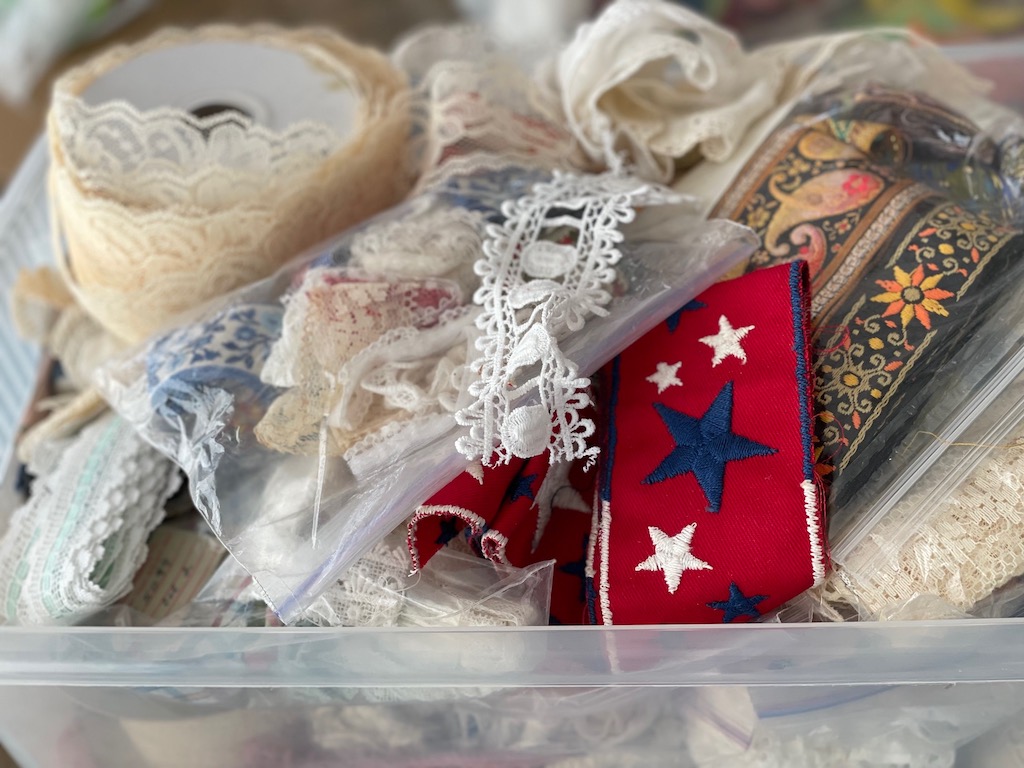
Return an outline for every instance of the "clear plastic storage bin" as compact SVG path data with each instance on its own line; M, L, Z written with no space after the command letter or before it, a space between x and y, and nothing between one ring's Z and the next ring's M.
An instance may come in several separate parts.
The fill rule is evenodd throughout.
M363 766L700 766L994 766L1024 765L1024 692L1024 619L932 622L604 628L562 627L489 630L236 628L198 629L98 627L40 628L0 627L0 741L24 768ZM39 235L45 190L40 181L47 154L39 143L0 203L0 287L8 286L18 268L45 260L48 245ZM35 354L12 336L5 303L0 304L0 465L34 378ZM9 478L0 495L0 525L15 505Z
M512 765L516 766L663 765L900 765L952 765L958 748L983 737L960 754L956 765L1013 766L1021 757L988 759L985 748L1012 728L1024 704L1024 621L1008 620L923 623L523 629L510 631L426 630L11 628L0 631L0 738L22 766L159 766ZM740 753L749 748L772 761L748 762Z

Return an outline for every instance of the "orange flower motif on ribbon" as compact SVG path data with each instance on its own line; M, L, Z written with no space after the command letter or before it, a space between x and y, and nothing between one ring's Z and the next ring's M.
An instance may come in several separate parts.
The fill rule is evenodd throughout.
M915 317L926 329L931 330L931 314L948 317L949 313L939 300L953 297L954 293L937 287L943 276L940 274L925 278L923 265L919 265L912 273L908 274L897 266L894 270L894 280L877 280L876 283L883 288L885 292L872 297L872 301L889 304L881 316L886 317L899 314L904 330Z

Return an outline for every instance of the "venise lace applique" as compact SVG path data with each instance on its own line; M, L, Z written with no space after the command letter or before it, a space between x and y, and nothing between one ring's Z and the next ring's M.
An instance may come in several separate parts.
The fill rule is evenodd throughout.
M456 414L460 424L471 429L456 442L460 453L489 465L504 463L515 457L532 457L550 449L552 460L595 459L598 449L587 444L595 424L580 414L591 402L586 390L590 380L580 376L576 365L565 357L558 345L566 336L581 329L588 317L606 315L623 237L619 227L634 220L636 206L672 203L676 198L671 192L631 177L614 174L580 176L556 172L550 182L537 184L531 193L503 204L504 223L488 225L483 257L476 268L482 282L473 299L483 309L476 322L482 334L475 344L479 354L469 367L475 379L468 387L473 403Z

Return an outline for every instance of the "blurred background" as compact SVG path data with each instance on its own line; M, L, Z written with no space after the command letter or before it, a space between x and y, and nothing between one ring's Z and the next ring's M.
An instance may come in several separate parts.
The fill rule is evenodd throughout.
M558 41L580 21L599 11L609 0L0 0L0 188L7 180L42 127L53 76L110 42L136 40L166 25L191 26L213 22L242 23L268 19L284 25L326 24L361 42L387 47L405 31L429 23L468 19L489 26L510 42ZM738 32L749 45L826 30L877 25L909 26L945 44L959 47L957 53L981 74L999 79L1001 101L1024 102L1024 77L1019 72L1018 39L1024 37L1024 0L679 0Z

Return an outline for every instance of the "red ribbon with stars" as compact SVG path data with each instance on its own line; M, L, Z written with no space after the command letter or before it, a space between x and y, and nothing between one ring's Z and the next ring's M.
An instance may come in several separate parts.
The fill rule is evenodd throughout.
M828 561L823 518L823 494L814 474L809 346L809 288L806 263L795 262L757 271L715 285L624 352L602 371L604 444L596 496L597 520L590 569L591 621L606 624L734 622L754 620L823 580Z
M806 264L796 262L760 270L713 286L613 360L595 379L600 407L596 420L605 436L599 469L585 474L579 466L550 464L546 455L491 468L473 466L420 508L409 525L409 547L416 570L451 539L464 535L484 558L520 566L548 559L556 560L551 623L710 623L754 620L821 581L828 565L823 516L823 495L814 472L808 322L809 293Z

